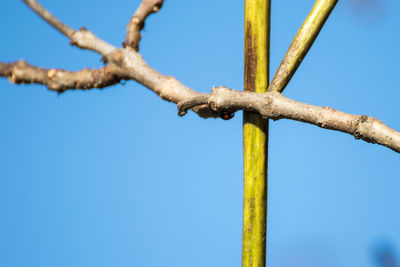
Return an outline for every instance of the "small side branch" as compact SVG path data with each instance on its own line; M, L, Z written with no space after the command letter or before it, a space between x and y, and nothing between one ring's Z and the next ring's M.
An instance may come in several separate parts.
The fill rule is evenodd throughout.
M139 44L141 37L140 31L143 29L146 19L150 14L158 12L162 6L164 0L143 0L135 12L133 16L129 22L127 26L127 32L125 40L123 44L124 47L131 47L137 52L139 48Z
M230 119L235 111L242 110L258 113L263 117L276 120L284 118L309 123L323 128L335 130L351 134L357 139L386 146L400 153L400 133L387 126L377 119L363 115L354 115L345 113L326 107L320 107L306 104L289 99L277 92L260 93L236 91L224 87L214 88L212 94L202 94L186 86L173 77L164 75L160 73L147 64L139 53L131 48L119 49L101 40L84 28L78 31L74 31L55 18L34 0L24 0L32 9L53 26L71 39L71 42L79 47L97 52L108 62L108 66L98 69L85 69L74 72L57 69L46 69L33 66L23 61L18 61L10 63L0 63L0 77L7 77L11 82L19 84L26 83L33 83L42 84L55 91L60 92L72 89L80 89L101 88L116 84L122 80L134 80L151 90L164 100L178 104L179 115L184 115L189 108L203 118L218 117L225 119ZM143 0L142 5L137 12L140 21L144 21L147 16L161 7L163 0ZM337 0L317 0L321 5L323 15L318 12L310 12L318 17L311 20L324 22ZM317 34L319 29L310 29L309 33ZM148 11L139 10L146 7ZM150 5L153 9L149 11Z
M59 20L43 7L35 0L23 0L33 11L47 22L56 29L70 39L70 44L78 47L84 49L90 50L96 52L100 54L105 58L113 52L117 50L117 48L100 39L87 29L83 27L78 31L76 31L63 23Z
M375 118L364 115L355 115L346 113L327 107L321 107L307 104L290 99L277 92L258 93L237 91L222 87L214 89L212 93L208 95L207 107L216 112L227 111L233 112L239 110L251 111L259 114L265 118L269 118L274 120L285 119L289 119L303 122L315 125L319 127L343 132L352 135L357 139L361 139L367 142L380 144L400 153L400 132L394 130ZM185 114L187 108L194 108L194 103L205 104L205 95L201 95L178 103L178 114Z
M63 23L55 17L48 11L35 0L23 0L32 10L47 22L60 32L70 38L74 32L74 30L68 26Z
M33 83L45 85L50 90L56 91L60 93L72 89L83 89L102 88L119 83L121 79L123 79L124 75L123 71L116 66L111 65L98 69L84 69L80 71L72 72L59 69L46 69L30 65L25 61L21 60L13 63L0 63L0 76L7 77L12 83L19 84L31 84Z

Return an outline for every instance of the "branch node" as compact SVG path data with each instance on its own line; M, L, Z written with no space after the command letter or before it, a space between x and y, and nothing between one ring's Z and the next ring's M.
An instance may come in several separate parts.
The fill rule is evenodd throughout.
M141 24L140 23L140 19L138 17L134 16L133 18L132 16L131 23L133 23L137 25Z
M208 104L208 100L209 94L200 94L200 95L187 99L181 101L177 103L178 112L178 116L183 116L187 114L187 110L188 110L200 105L206 105Z
M153 13L157 13L160 9L160 7L158 6L154 6L152 10Z
M48 78L50 79L55 77L56 76L56 72L58 72L54 69L50 69L47 74L48 74Z

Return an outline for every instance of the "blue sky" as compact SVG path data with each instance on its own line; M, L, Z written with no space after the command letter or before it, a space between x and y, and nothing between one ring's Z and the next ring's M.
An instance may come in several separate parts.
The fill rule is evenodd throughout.
M229 121L200 119L193 112L179 119L175 105L160 100L154 93L133 82L101 90L67 92L60 96L37 85L14 86L5 79L0 80L0 266L86 266L163 266L167 267L240 266L242 207L242 168L241 113ZM374 251L382 245L391 247L397 254L400 250L400 156L389 149L355 140L351 136L292 121L276 121L270 127L268 234L268 267L326 267L375 266ZM329 106L350 113L372 115L400 131L398 74L400 57L398 53L400 18L400 2L391 0L365 1L371 5L356 6L359 0L340 1L317 40L284 93L288 97L311 104ZM209 92L213 85L241 89L243 84L243 1L166 1L162 10L147 21L141 44L141 52L147 62L162 73L174 76L195 90ZM2 40L0 44L0 61L26 60L34 65L76 70L86 67L101 67L99 55L68 46L68 40L43 22L20 1L9 1L1 7ZM126 24L140 1L114 0L58 1L42 0L42 4L67 24L75 28L84 26L115 46L123 42ZM314 1L280 0L272 3L271 72L276 70L291 41Z

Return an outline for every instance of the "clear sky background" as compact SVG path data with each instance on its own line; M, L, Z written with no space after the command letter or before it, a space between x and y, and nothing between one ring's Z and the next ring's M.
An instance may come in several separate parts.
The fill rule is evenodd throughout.
M182 118L177 116L176 105L160 100L155 94L132 81L102 90L67 92L60 96L39 85L14 86L2 77L0 87L0 266L15 267L95 267L161 266L168 267L241 266L242 188L242 114L229 121L202 119L191 113ZM356 140L351 136L296 122L281 120L270 124L268 232L268 267L376 267L376 253L382 246L391 248L398 258L400 249L400 155L386 148ZM349 113L373 115L400 131L399 51L400 2L393 0L348 0L339 2L313 47L284 93L288 97L311 104L329 106ZM141 52L147 62L162 73L174 76L195 90L209 92L214 84L242 90L243 83L243 1L166 1L160 12L150 17L143 33ZM77 70L86 67L101 67L99 55L68 46L68 40L45 23L20 1L6 1L0 9L1 40L0 45L0 61L13 61L23 58L34 65ZM58 1L42 0L42 4L68 25L76 29L83 26L115 45L120 45L124 38L126 25L138 4L138 0L113 0ZM272 0L271 72L275 72L291 41L315 1Z

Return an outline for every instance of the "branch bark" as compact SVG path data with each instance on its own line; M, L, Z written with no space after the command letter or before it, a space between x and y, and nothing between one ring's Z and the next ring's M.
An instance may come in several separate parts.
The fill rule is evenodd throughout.
M204 95L200 98L197 97L199 105L206 105L211 109L217 112L225 111L232 112L239 110L243 110L258 113L263 117L275 120L284 119L289 119L303 122L315 125L321 128L335 130L353 135L357 139L361 139L367 142L380 144L400 153L400 132L394 130L375 118L364 115L355 115L346 113L327 107L321 107L307 104L290 99L277 92L257 93L232 90L225 87L214 88L207 101ZM196 97L191 99L178 103L178 115L183 116L187 110L197 105Z
M74 33L74 30L60 21L55 17L48 11L35 0L23 0L23 2L27 5L37 14L44 20L47 22L61 33L69 37Z
M108 65L99 69L85 69L76 72L54 69L46 69L33 66L23 61L19 61L11 63L0 63L0 77L5 77L15 83L34 83L46 85L49 89L60 92L71 89L82 89L101 88L115 84L122 80L134 80L156 93L160 98L178 104L179 114L183 115L189 108L203 118L218 117L222 114L229 114L239 110L243 110L258 113L265 118L270 118L275 120L284 118L309 123L323 128L335 130L351 134L357 139L361 139L371 143L377 143L390 148L400 153L400 133L390 128L377 119L363 115L354 115L345 113L326 107L317 107L289 99L276 92L260 93L235 91L222 87L214 89L211 94L202 94L186 86L173 77L164 75L160 73L147 64L139 53L129 46L123 49L115 47L98 38L92 33L84 29L76 31L70 28L61 22L43 8L38 8L36 0L23 0L31 8L54 27L71 39L72 43L83 49L91 50L101 55Z
M102 88L119 83L124 76L124 71L114 64L109 65L99 69L84 69L80 71L74 72L57 69L46 69L30 65L24 59L13 63L0 63L0 76L8 77L11 82L17 84L23 84L36 83L46 85L49 90L57 91L59 94L70 89L81 89Z
M84 49L90 50L96 52L100 54L104 57L106 57L117 49L115 47L100 39L84 27L82 27L78 32L63 23L55 17L35 0L23 0L33 11L61 33L70 39L70 44L78 47Z
M139 50L139 44L141 37L140 31L144 28L145 21L150 14L158 12L162 6L164 0L143 0L135 12L133 16L129 22L127 26L127 32L125 40L123 44L124 47L130 47L137 51Z
M9 78L12 83L34 83L46 85L50 90L59 91L63 91L73 89L82 89L101 88L112 85L122 80L134 80L148 88L154 92L161 98L174 103L177 103L182 100L200 95L201 94L184 85L173 77L164 75L156 71L147 64L139 53L129 46L123 49L115 47L99 38L94 34L83 27L79 31L74 30L60 21L44 8L35 0L23 0L32 10L52 26L70 39L70 44L74 45L82 49L90 50L101 55L104 61L108 63L107 67L97 70L91 70L85 69L79 72L75 72L52 69L45 69L30 65L23 61L11 63L0 62L0 76ZM136 13L143 22L151 12L148 7L152 7L152 12L156 12L162 5L163 1L157 0L144 0L139 7ZM220 115L205 107L199 106L193 109L200 116L205 118L212 117L217 117ZM92 80L96 77L96 81Z

